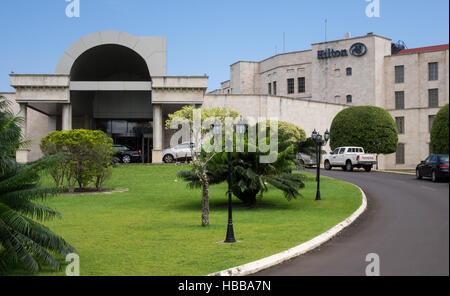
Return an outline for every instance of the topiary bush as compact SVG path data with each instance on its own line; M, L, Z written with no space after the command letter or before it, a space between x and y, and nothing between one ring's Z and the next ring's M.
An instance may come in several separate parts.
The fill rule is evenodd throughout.
M332 150L342 146L356 146L363 147L365 151L369 153L390 154L396 152L398 144L398 131L394 120L390 114L384 109L372 106L358 106L345 109L336 115L332 123L330 130L330 146Z
M94 184L97 190L101 190L104 182L111 174L114 155L113 140L107 136L104 132L95 130L72 130L68 131L59 131L53 132L41 140L41 149L45 155L52 155L60 153L64 153L66 157L51 172L52 177L58 187L66 187L72 192L76 184L81 189L86 189L90 184Z
M432 153L437 154L449 154L449 103L440 110L433 121L433 125L431 129L431 145Z

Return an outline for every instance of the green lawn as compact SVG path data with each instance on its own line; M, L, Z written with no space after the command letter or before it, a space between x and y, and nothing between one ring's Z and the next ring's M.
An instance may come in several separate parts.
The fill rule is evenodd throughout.
M348 183L323 177L321 184L322 201L318 202L314 201L316 184L311 174L306 187L302 192L304 197L288 202L280 191L272 189L265 196L259 207L250 209L242 207L239 200L234 200L234 222L236 239L241 242L233 244L216 244L225 239L227 219L226 183L211 187L211 226L206 228L201 226L201 191L187 188L184 182L176 178L176 171L187 167L130 165L115 168L112 179L107 182L106 187L128 188L129 192L112 194L86 195L62 195L44 202L62 213L63 219L46 224L54 231L75 246L80 257L81 275L204 275L266 257L298 245L331 228L352 214L361 204L361 195L359 189ZM45 271L40 275L63 275L64 272L53 273Z

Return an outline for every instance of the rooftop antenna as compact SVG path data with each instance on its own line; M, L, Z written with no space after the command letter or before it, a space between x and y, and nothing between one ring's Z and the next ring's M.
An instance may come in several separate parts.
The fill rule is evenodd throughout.
M327 42L327 18L325 18L325 42Z
M283 32L283 53L287 52L286 51L285 44L285 32Z

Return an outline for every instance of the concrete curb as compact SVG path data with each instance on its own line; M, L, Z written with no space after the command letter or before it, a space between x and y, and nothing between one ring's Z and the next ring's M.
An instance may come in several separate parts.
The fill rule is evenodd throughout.
M399 174L406 175L415 176L415 173L411 172L410 173L408 172L404 172L392 171L378 170L375 172L388 173Z
M274 255L246 264L210 274L207 276L242 276L249 275L268 268L279 264L283 262L299 256L308 252L318 247L328 241L335 236L345 228L352 224L367 208L367 199L363 190L359 187L353 184L355 186L359 188L362 194L362 204L358 210L356 211L348 218L324 233L298 246Z

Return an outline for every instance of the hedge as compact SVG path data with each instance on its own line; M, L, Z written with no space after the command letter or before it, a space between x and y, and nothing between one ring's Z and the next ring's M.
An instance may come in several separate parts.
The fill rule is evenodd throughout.
M363 147L365 151L369 153L388 154L396 152L398 144L398 133L395 121L387 111L381 108L372 106L358 106L345 109L336 115L332 123L330 130L330 145L333 150L338 147L347 146L354 146Z

